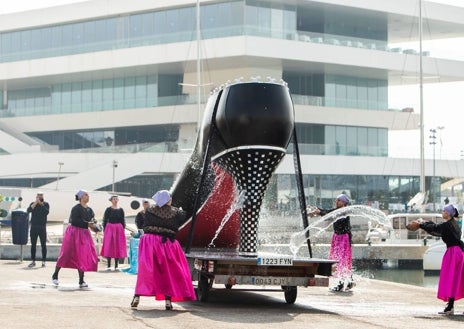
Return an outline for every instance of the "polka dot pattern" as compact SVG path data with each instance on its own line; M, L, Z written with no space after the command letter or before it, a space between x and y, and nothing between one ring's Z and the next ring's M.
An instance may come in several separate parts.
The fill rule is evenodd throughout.
M217 163L233 177L236 185L240 191L246 191L246 199L240 211L240 237L239 254L252 256L256 254L257 250L257 235L260 209L265 192L270 179L277 166L285 155L285 149L273 147L259 146L253 147L248 146L233 149L222 153L213 159Z

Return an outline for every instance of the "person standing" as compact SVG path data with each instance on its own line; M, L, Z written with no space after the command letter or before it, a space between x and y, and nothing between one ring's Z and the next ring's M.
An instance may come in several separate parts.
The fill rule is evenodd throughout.
M420 228L432 235L441 237L447 248L443 256L440 271L438 286L437 298L447 302L445 309L438 314L454 315L454 302L464 297L464 243L461 239L461 230L456 219L460 217L456 208L451 204L447 204L442 211L443 222L438 224L431 221L416 220L407 225L408 230L415 231Z
M151 198L157 203L147 209L146 216L143 229L144 233L140 238L138 262L138 273L134 296L130 306L136 310L140 300L140 296L154 296L156 300L165 300L165 310L173 310L172 302L188 301L195 300L196 296L193 288L189 265L181 247L179 243L175 238L179 227L186 222L186 216L184 211L171 205L172 201L170 193L166 190L160 190Z
M36 266L36 249L38 237L40 240L41 247L42 253L42 267L45 267L45 265L47 254L47 248L46 244L47 236L46 225L50 207L48 202L44 201L44 196L43 192L37 192L37 194L34 202L30 203L29 207L27 209L27 213L31 213L30 224L31 257L32 261L27 267L31 268Z
M94 226L94 219L95 215L92 209L88 206L89 198L87 191L81 189L76 193L75 198L79 203L72 208L69 220L70 224L67 228L63 236L62 244L60 252L52 278L53 285L59 286L58 275L61 268L70 268L78 270L79 280L79 288L85 288L89 286L84 280L84 272L92 271L96 272L98 267L98 257L96 251L94 242L89 229Z
M352 239L350 218L348 215L335 220L333 224L333 229L334 231L331 243L329 258L337 261L336 269L333 275L338 281L337 285L331 288L331 291L346 291L352 289L354 286L354 282L352 276ZM340 208L348 206L351 202L346 194L341 194L336 197L335 203L336 207L332 209L324 209L316 208L311 210L311 215L318 214L322 216Z
M143 199L142 203L143 209L137 213L135 220L136 227L140 230L143 229L143 226L145 218L146 213L149 206L149 200L147 199Z
M102 256L107 258L107 270L111 270L111 258L114 258L115 263L114 270L118 272L118 267L119 259L127 257L127 249L125 231L125 226L126 226L124 210L118 206L119 199L117 195L112 195L108 200L113 204L105 210L103 220L104 235L103 236L103 243L101 253Z
M131 237L129 241L129 261L130 265L129 269L125 269L124 271L131 274L138 274L138 252L140 237L143 233L143 227L147 210L150 204L148 199L143 199L142 202L143 209L138 212L135 218L135 223L138 230L131 233Z

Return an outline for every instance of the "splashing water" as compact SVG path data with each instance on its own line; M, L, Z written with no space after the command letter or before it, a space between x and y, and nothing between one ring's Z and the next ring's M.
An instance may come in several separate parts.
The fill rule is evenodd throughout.
M214 248L214 242L217 238L219 234L222 230L224 226L228 221L234 212L242 207L246 199L246 191L242 190L239 194L235 201L228 210L226 214L222 220L211 241L208 245L208 248Z
M373 221L389 230L393 230L389 219L382 211L368 206L358 205L354 205L337 209L321 217L317 220L309 225L307 228L302 231L292 234L289 245L291 252L296 256L300 247L305 243L308 238L306 236L308 232L310 237L316 237L327 230L335 221L342 217L348 216L353 217L360 217L368 219L369 221Z

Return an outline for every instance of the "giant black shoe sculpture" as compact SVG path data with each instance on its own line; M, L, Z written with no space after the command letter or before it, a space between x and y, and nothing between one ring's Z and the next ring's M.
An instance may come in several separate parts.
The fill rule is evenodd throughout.
M188 227L180 231L178 236L181 243L196 247L206 247L203 242L213 237L203 235L211 235L211 230L204 230L204 225L213 225L215 230L221 221L227 201L234 196L223 196L225 202L215 205L219 215L206 223L200 223L199 228L194 228L200 214L199 209L206 205L214 186L215 171L212 164L214 163L231 176L238 191L245 191L245 200L239 211L239 254L254 256L257 251L257 231L262 200L270 178L285 154L294 128L294 111L288 88L285 83L250 81L252 82L239 82L224 86L213 93L207 103L201 128L199 132L194 150L190 159L184 170L172 187L173 205L182 207L192 219ZM237 236L232 233L222 238L231 240L221 244L230 247L235 247L233 238ZM225 186L220 192L232 191Z

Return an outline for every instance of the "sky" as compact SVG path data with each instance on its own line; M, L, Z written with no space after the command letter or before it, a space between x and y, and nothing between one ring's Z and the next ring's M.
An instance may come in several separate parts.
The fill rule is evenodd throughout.
M435 144L435 159L464 159L464 140L463 136L464 112L461 105L464 88L464 81L455 83L425 83L423 89L424 129L424 153L426 158L433 158L433 145L430 145L429 129L443 128L437 130L437 144ZM419 158L420 152L420 131L400 131L390 132L389 139L389 155L393 157L412 157ZM396 87L392 87L389 91L389 108L395 108L413 107L417 114L420 108L420 89L418 85L403 85ZM423 41L423 51L429 50L432 57L464 60L464 38L430 42ZM78 2L85 2L85 0L3 0L0 9L0 14L60 5ZM436 2L464 7L464 0L432 0ZM411 48L419 48L417 42ZM374 1L384 1L382 0L370 0ZM424 26L424 34L426 29Z
M424 126L424 153L426 159L432 159L435 146L435 158L457 160L464 159L464 140L463 136L464 110L462 106L462 94L464 90L464 82L444 83L430 83L424 82L423 91ZM413 157L418 158L420 154L420 135L419 131L403 131L391 132L389 136L389 155L393 157ZM464 38L455 38L457 39L423 42L423 51L429 50L432 57L460 60L464 62ZM420 89L419 85L401 86L389 88L389 101L390 107L395 108L395 103L402 107L413 107L416 113L420 113ZM464 0L434 0L437 2L464 7ZM436 129L436 145L431 144L430 129ZM411 47L419 48L418 41ZM424 35L427 28L424 26Z

